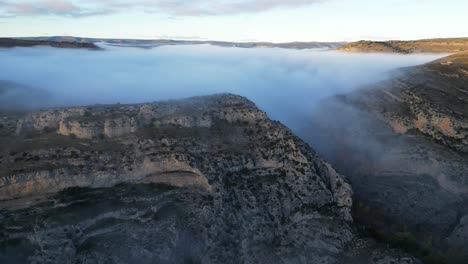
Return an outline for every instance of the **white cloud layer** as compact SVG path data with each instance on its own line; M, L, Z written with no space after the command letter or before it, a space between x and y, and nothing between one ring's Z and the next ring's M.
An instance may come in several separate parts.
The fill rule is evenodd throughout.
M0 16L6 17L23 16L36 16L51 15L75 17L90 16L94 15L118 13L130 10L137 10L150 13L154 13L159 12L177 16L203 16L226 15L232 15L244 13L254 13L261 12L277 8L290 8L301 7L310 5L323 1L321 0L151 0L98 0L100 1L87 0L0 0Z

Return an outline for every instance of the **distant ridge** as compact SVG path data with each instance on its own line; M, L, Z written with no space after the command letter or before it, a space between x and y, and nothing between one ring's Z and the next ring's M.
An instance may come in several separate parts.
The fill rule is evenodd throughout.
M76 48L95 49L99 49L99 47L92 43L78 42L73 42L61 41L61 42L45 40L36 40L8 38L0 38L0 48L26 47L41 46L49 46L59 48Z
M123 39L91 38L87 38L68 36L54 36L52 37L32 37L18 38L25 40L45 41L56 42L92 43L93 44L103 42L110 45L130 47L152 48L154 47L172 45L193 45L208 44L216 46L227 47L252 48L275 48L298 49L335 49L347 43L345 42L294 42L282 43L260 42L239 42L217 41L191 40L156 39Z
M394 40L388 41L365 41L365 40L349 43L337 48L338 51L355 52L371 52L394 53L402 53L406 54L415 53L455 53L464 51L468 51L468 38L441 38L439 39L429 39L405 41L398 41Z

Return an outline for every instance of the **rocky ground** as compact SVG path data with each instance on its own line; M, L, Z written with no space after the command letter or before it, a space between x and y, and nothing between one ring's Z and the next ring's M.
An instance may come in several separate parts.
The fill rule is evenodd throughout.
M313 119L313 126L304 137L341 171L349 177L355 191L354 215L357 221L370 227L376 236L384 240L400 240L400 245L410 251L423 257L427 263L465 263L468 256L468 235L466 226L468 217L468 89L468 53L460 53L420 66L397 70L391 79L349 94L332 99L324 103L322 110Z
M279 123L272 121L250 101L236 95L215 95L184 100L135 105L117 105L53 109L29 113L2 113L0 124L0 263L7 263L308 263L419 263L397 249L385 247L358 233L351 216L352 190L347 181L307 145Z

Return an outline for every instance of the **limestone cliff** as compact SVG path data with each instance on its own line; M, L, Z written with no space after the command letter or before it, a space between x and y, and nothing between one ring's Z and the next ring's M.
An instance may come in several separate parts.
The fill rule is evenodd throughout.
M93 106L46 110L19 116L12 114L2 116L0 130L0 200L0 262L27 263L101 263L106 262L129 263L340 263L366 259L355 263L386 263L389 259L401 263L415 263L414 259L399 252L390 252L376 243L357 250L353 244L358 239L351 219L352 191L347 181L328 164L320 159L312 149L279 123L269 120L266 114L245 98L233 95L215 95L184 100L132 105Z
M468 53L460 53L421 66L403 70L397 77L360 92L352 101L366 108L391 125L395 132L404 134L414 130L429 136L448 146L463 152L468 152L468 58Z

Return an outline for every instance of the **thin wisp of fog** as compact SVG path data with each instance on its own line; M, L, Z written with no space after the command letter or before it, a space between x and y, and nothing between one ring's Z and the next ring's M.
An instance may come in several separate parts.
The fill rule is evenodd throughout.
M257 49L227 48L206 45L193 46L167 46L150 49L104 46L104 50L96 51L46 48L48 47L6 49L0 50L0 79L19 85L24 89L3 93L3 101L12 107L24 105L38 107L124 103L137 103L219 93L232 93L245 96L252 100L272 118L279 120L295 129L302 119L297 117L307 115L321 99L349 91L370 83L386 78L388 72L394 69L428 62L444 55L350 54L319 50Z

